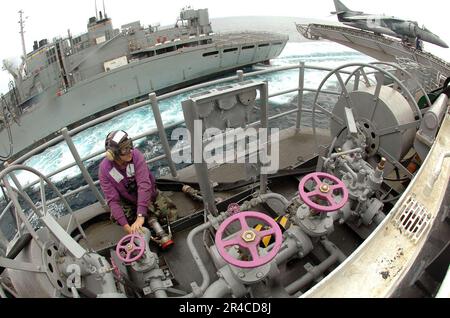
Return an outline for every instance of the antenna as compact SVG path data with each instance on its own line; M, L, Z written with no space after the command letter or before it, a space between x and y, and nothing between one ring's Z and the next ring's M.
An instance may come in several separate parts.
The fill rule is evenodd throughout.
M20 16L20 19L18 23L20 24L20 31L22 43L23 57L25 61L27 55L26 51L25 40L24 36L25 32L24 28L25 26L25 22L23 17L24 11L22 10L18 11L18 12ZM26 20L29 17L25 17Z

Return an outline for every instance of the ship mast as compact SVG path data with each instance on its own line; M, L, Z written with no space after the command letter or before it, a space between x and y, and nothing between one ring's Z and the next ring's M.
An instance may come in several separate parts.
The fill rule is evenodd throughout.
M103 12L106 19L107 17L107 15L105 5L105 1L103 0Z
M24 11L22 10L19 11L20 19L18 23L20 24L20 31L19 33L21 34L22 46L23 54L22 61L20 69L20 74L21 76L23 71L24 72L26 73L25 64L26 66L26 55L27 57L25 42L25 35L24 37L25 31L24 29L25 25L25 19L29 18L27 17L23 18Z
M23 56L24 60L26 59L26 55L27 55L26 51L25 40L24 33L25 35L24 25L25 27L25 22L23 17L24 11L22 10L19 11L20 17L20 19L18 23L20 24L20 31L22 43Z

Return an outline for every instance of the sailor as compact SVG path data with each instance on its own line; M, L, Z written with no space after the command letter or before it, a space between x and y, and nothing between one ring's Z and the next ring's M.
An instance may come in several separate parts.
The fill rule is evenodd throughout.
M175 206L171 200L160 192L156 186L155 178L148 168L143 155L139 150L133 147L133 143L124 130L110 132L105 141L105 146L106 150L105 159L100 163L99 174L100 185L111 211L111 219L123 227L128 234L132 234L141 232L145 221L154 222L157 218L161 223L175 221L177 217L177 211Z
M417 50L422 51L423 49L423 42L420 37L421 36L417 36L415 40L416 51Z

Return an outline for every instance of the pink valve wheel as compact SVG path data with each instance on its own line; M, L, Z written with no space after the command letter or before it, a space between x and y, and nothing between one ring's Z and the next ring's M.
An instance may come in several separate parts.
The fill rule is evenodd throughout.
M349 197L349 193L347 188L341 180L334 176L326 173L316 172L303 177L299 185L299 195L302 201L308 206L318 212L334 212L342 208L347 202ZM305 186L308 181L313 181L315 184L314 190L310 192L305 192ZM314 198L318 198L325 201L330 205L323 205L313 201ZM342 194L342 200L337 201L336 191L340 191ZM325 182L325 180L333 182L329 183Z
M239 204L235 203L231 203L231 205L230 203L227 209L227 213L228 212L233 215L234 214L241 213Z
M220 226L215 237L215 241L219 254L223 257L225 261L232 265L242 268L255 268L266 264L272 260L277 254L281 247L282 241L282 233L278 224L271 218L262 213L250 211L251 212L242 212L234 215L224 221ZM228 252L227 248L234 246L235 245L247 249L250 253L252 260L250 261L238 260ZM275 242L271 251L266 255L260 256L258 248L261 240L265 237L271 235L275 235ZM240 222L241 229L231 240L223 240L223 235L232 223L237 220ZM257 219L263 221L270 226L269 230L263 231L258 231L250 227L247 222L246 218Z
M116 253L119 259L125 263L129 264L138 260L142 257L145 251L145 240L143 236L136 234L131 234L122 238L117 245L116 249Z

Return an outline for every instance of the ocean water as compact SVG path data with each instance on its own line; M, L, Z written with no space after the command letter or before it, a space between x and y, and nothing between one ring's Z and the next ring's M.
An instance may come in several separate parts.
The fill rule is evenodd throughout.
M358 52L335 43L325 42L289 42L280 56L271 61L271 67L297 65L302 61L309 65L333 68L351 62L361 62L366 63L372 61L372 59ZM143 107L124 114L79 133L72 138L82 158L90 153L104 149L104 140L107 133L113 130L125 130L132 136L156 127L150 107ZM29 159L25 164L34 168L46 175L74 161L66 144L62 142ZM263 79L269 81L269 93L272 94L280 91L298 87L298 70L290 70L262 76L251 77L250 79ZM160 107L164 123L168 124L183 120L183 115L181 108L181 102L198 91L191 92L179 95L161 102ZM328 72L306 71L305 76L305 88L316 88ZM75 167L53 177L52 181L57 182L78 176L81 172ZM297 94L293 93L276 97L269 100L274 108L290 102ZM21 172L17 174L19 181L24 185L36 180L35 176L26 172ZM160 151L159 147L153 147L146 155L151 157ZM145 140L137 141L138 145ZM97 161L101 158L94 158L93 161ZM332 82L327 84L333 86Z

